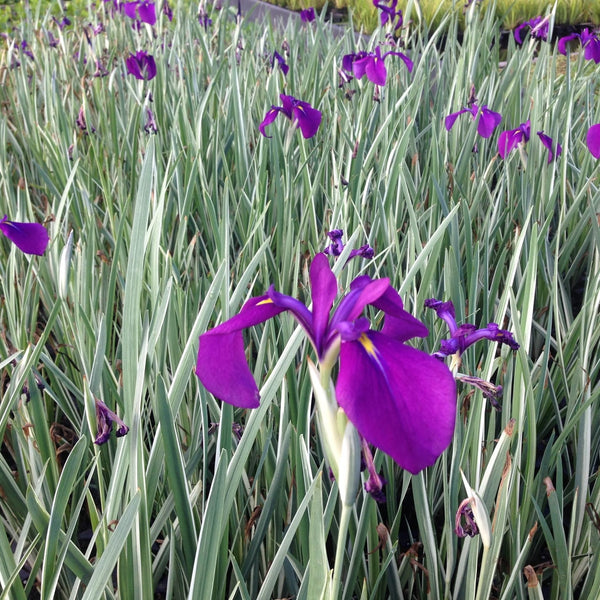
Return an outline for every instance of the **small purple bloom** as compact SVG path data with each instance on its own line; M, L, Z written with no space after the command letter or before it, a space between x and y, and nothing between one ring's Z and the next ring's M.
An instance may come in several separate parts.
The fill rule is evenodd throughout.
M204 8L199 9L198 17L198 21L201 26L205 29L205 32L207 30L209 26L211 26L213 22Z
M97 59L96 62L96 70L93 75L95 77L104 77L108 75L109 73L108 69L105 67L101 60Z
M106 443L110 437L113 426L113 422L117 424L116 436L121 437L127 434L129 430L129 428L114 412L109 409L105 403L95 398L96 413L98 428L98 432L94 442L98 445Z
M600 124L595 124L590 127L587 133L586 139L586 143L588 148L590 152L596 159L600 159Z
M587 60L593 60L596 64L600 63L600 38L597 32L590 32L588 28L586 28L579 34L575 33L562 37L558 42L557 46L559 53L566 55L566 44L572 40L579 39L582 47L584 48L584 58Z
M45 227L37 223L26 223L9 221L6 214L0 221L0 231L10 240L23 252L27 254L43 255L49 243L49 236Z
M425 353L405 344L410 338L427 336L428 331L424 324L404 310L400 297L387 279L371 279L367 274L355 278L346 294L333 309L338 291L338 282L325 255L319 252L314 258L310 267L312 311L295 298L279 293L271 286L265 295L249 299L236 316L200 336L196 373L207 390L222 400L242 408L257 408L260 400L258 388L248 364L244 348L243 330L263 322L288 310L303 328L317 355L319 363L331 366L338 357L339 365L335 394L338 403L363 438L389 455L403 468L415 473L434 463L451 441L455 423L456 393L454 377L444 363ZM381 332L371 329L369 320L361 315L368 304L386 314Z
M521 143L525 143L529 141L530 135L530 122L528 119L526 122L519 125L516 129L504 131L501 133L498 139L498 152L503 159L515 148Z
M557 142L556 149L556 154L554 154L553 145L553 141L551 137L547 135L542 131L538 131L537 134L541 142L548 150L548 164L552 161L555 156L558 157L562 153L562 149L561 145Z
M155 134L158 132L158 128L154 118L153 112L150 108L146 108L146 122L144 126L144 131L148 134Z
M152 79L156 76L156 64L153 56L144 51L139 51L131 55L126 60L126 65L128 73L140 80L144 80L148 81Z
M342 59L342 66L344 70L352 73L358 80L365 75L373 83L380 86L384 86L387 78L387 70L384 63L385 58L390 55L399 56L404 62L409 71L412 72L413 67L413 63L407 56L402 53L394 51L388 51L382 55L379 45L374 52L368 52L362 51L355 53L344 55Z
M52 17L54 22L61 30L65 27L71 24L71 22L69 18L65 16L63 16L59 21L56 17Z
M455 523L455 532L458 537L467 537L465 536L473 537L479 533L479 529L476 522L471 505L472 500L469 497L461 502L461 503L456 514Z
M384 27L388 22L393 25L395 20L397 20L394 26L394 30L399 29L403 23L403 15L402 10L396 10L398 0L373 0L373 6L381 11L380 18L381 26Z
M521 33L523 29L528 29L531 37L545 41L547 40L549 29L549 17L537 16L519 25L514 31L514 37L516 42L520 45L524 42Z
M479 116L478 126L477 130L479 135L485 138L489 138L492 134L495 128L499 125L502 120L502 115L491 110L485 104L480 108L477 104L473 103L470 107L462 109L445 117L445 126L448 132L452 128L458 116L465 113L470 113L474 121Z
M300 18L302 22L307 23L315 21L316 17L315 9L312 7L305 9L300 12Z
M361 470L367 470L369 474L368 480L365 482L364 487L365 491L371 495L376 502L381 503L385 503L386 499L383 488L387 483L386 479L377 472L371 451L368 444L363 438L361 441L362 453Z
M442 359L446 357L457 353L461 356L467 348L476 342L482 339L487 339L495 342L507 344L513 350L517 350L520 346L514 339L512 333L501 329L494 323L489 323L485 328L477 329L475 325L469 324L457 325L455 318L455 310L452 301L443 302L432 298L425 301L425 307L430 308L436 311L438 317L445 321L448 326L451 335L450 339L442 340L440 350L433 354L436 357Z
M265 128L273 122L279 113L283 114L289 119L293 121L301 130L302 134L305 139L313 137L316 133L321 122L322 116L320 111L312 107L309 103L298 100L292 96L280 94L280 98L282 102L282 107L273 106L267 112L259 127L260 132L263 136L268 137L265 132Z
M277 62L281 71L283 72L284 76L288 74L289 70L289 66L287 65L283 56L276 51L274 51L273 56L271 63L271 67L273 68L276 62Z
M323 254L334 256L340 256L345 246L342 240L343 234L343 230L339 229L331 230L327 234L332 243L323 250ZM374 254L373 248L370 245L366 244L359 248L351 250L348 260L358 256L369 259L373 258Z

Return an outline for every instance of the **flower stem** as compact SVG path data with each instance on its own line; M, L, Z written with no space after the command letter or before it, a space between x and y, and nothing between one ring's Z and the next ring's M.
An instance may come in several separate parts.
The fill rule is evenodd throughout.
M341 581L347 536L352 508L352 506L342 503L336 552L333 576L333 582L331 590L330 600L338 600L343 592L341 588Z

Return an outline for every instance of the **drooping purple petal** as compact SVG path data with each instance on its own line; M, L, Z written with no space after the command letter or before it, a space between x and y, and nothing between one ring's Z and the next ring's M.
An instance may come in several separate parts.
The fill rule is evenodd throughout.
M206 389L214 395L227 403L244 408L255 408L259 406L259 394L257 385L247 363L242 330L263 322L286 310L275 305L268 295L249 299L239 313L227 321L200 336L196 368L196 374Z
M575 33L563 37L558 40L557 47L559 53L565 55L566 55L566 49L567 43L573 40L580 38L579 34Z
M321 122L322 117L322 113L305 102L297 101L293 111L293 116L304 138L307 139L312 137L316 134Z
M600 124L595 124L590 127L587 133L586 139L586 143L588 148L590 152L596 159L600 159Z
M387 70L384 63L384 59L381 55L379 47L376 47L375 53L363 60L367 61L365 67L365 71L368 79L373 83L380 86L384 86L387 78Z
M313 259L310 268L310 276L312 299L312 326L314 334L317 353L320 359L325 349L325 336L329 322L330 314L332 306L337 294L337 280L329 265L329 261L323 253L319 253Z
M273 123L277 116L282 110L280 107L272 106L267 112L262 122L260 123L259 128L260 133L265 137L269 138L273 136L266 135L265 128L272 123Z
M43 225L36 223L26 223L9 221L6 214L0 221L0 231L10 240L23 252L27 254L43 255L49 243L49 235L46 229Z
M485 105L481 107L481 113L478 125L478 134L484 138L489 138L492 134L495 128L499 125L502 120L502 116L500 114L489 109Z
M405 64L409 72L412 72L414 66L413 62L409 57L404 54L400 52L394 51L387 51L383 56L384 59L389 55L397 56L401 58Z
M414 474L433 464L450 443L454 431L456 398L455 380L445 364L426 354L377 332L369 331L356 341L342 343L340 355L340 369L336 387L337 400L359 432L368 442L376 446L392 457L403 468Z
M450 131L454 125L458 117L463 114L471 111L465 108L453 113L452 113L445 117L445 121L444 122L446 130Z
M154 2L144 1L138 2L137 11L139 16L139 20L152 26L155 25L157 19L156 14L155 6Z
M562 153L562 149L561 145L557 143L556 148L556 154L554 154L553 145L553 141L551 137L543 133L543 131L538 131L537 134L539 138L543 145L547 148L549 153L548 156L548 165L552 161L555 156L558 157Z

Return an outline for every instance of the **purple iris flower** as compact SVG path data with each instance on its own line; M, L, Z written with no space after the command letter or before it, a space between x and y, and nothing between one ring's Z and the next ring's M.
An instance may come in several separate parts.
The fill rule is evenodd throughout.
M266 135L265 128L273 122L279 113L283 114L289 119L293 121L301 130L302 134L305 139L313 137L316 133L321 123L322 115L320 111L312 107L309 103L298 100L292 96L280 94L280 98L282 102L282 106L272 106L267 112L263 120L259 126L260 133L266 137L272 137Z
M380 18L381 26L384 27L387 23L394 24L394 20L397 20L394 26L394 30L399 29L403 23L403 15L402 10L396 10L398 0L373 0L373 5L380 10Z
M500 135L498 141L498 152L503 159L515 148L520 144L524 144L530 140L530 121L527 122L520 124L518 128L511 130L503 131ZM537 134L541 142L549 150L548 159L549 164L555 156L553 147L554 143L551 137L543 133L543 131L538 131ZM556 152L556 156L560 155L562 151L561 145L557 143Z
M222 400L239 407L254 408L259 406L259 391L246 359L242 331L288 310L305 331L322 366L330 371L339 356L339 368L335 390L337 402L363 438L389 455L402 467L415 473L432 464L450 443L454 430L456 398L455 381L450 371L443 362L403 343L413 338L428 336L428 331L424 324L404 310L400 297L387 278L372 280L367 274L354 279L349 290L332 312L338 291L338 283L325 254L320 253L313 259L310 269L312 311L296 299L277 292L272 285L266 294L249 299L236 316L200 336L196 374L207 390ZM361 315L368 304L386 314L381 332L371 329L369 320Z
M442 340L440 350L433 354L434 356L441 359L456 354L462 355L467 348L479 340L484 339L506 344L513 350L517 350L520 346L514 339L511 333L505 330L500 329L496 323L490 323L484 328L478 329L472 324L464 324L460 326L456 323L455 316L455 310L452 301L443 302L432 298L425 301L425 307L430 308L436 311L438 317L445 321L448 326L451 335L450 339Z
M98 445L106 443L110 437L113 426L113 422L117 424L116 436L121 437L127 434L129 430L129 428L114 412L109 409L105 403L95 398L97 423L98 425L98 432L94 442Z
M27 56L33 61L35 60L34 54L32 52L29 48L29 46L26 40L22 40L20 46L20 48L21 52Z
M459 115L469 112L474 120L479 116L478 128L477 129L478 133L481 137L488 138L491 136L495 128L499 125L502 120L502 116L498 113L491 110L485 104L480 108L477 104L473 103L468 108L464 108L456 112L449 115L445 118L445 126L448 132L450 131Z
M345 246L342 240L343 234L343 230L339 229L335 229L328 232L327 234L332 243L323 250L323 254L334 256L340 256L342 253ZM358 256L369 259L373 258L374 254L373 248L370 245L366 244L359 248L351 250L348 260Z
M586 139L586 143L588 148L590 152L596 159L600 159L600 124L595 124L590 127L587 133Z
M365 74L370 81L375 84L381 86L385 86L387 75L387 71L384 62L385 58L390 55L399 56L404 62L411 73L413 68L413 63L407 56L402 53L394 51L388 51L382 55L379 45L374 52L368 52L362 51L355 53L344 55L342 59L342 66L345 71L352 72L357 79L362 78Z
M524 42L521 33L523 29L529 29L530 37L546 41L549 33L549 17L537 16L517 26L514 31L514 37L516 42L520 45Z
M288 74L289 70L289 66L287 65L283 56L276 51L274 51L273 56L271 63L271 67L274 67L276 61L277 62L281 71L283 72L284 76Z
M23 252L27 254L43 255L49 242L49 236L45 227L37 223L26 223L9 221L6 214L0 221L0 231L10 240Z
M76 122L77 127L86 135L88 134L88 127L83 104L80 108ZM93 133L97 130L91 125L89 128L89 132Z
M300 12L300 18L302 22L307 23L315 21L316 17L315 9L312 7L305 9Z
M139 0L137 1L121 3L121 7L125 15L134 20L152 25L155 25L157 19L156 14L156 10L154 2L150 2L149 0Z
M588 28L585 28L580 34L574 33L561 38L558 42L557 46L559 53L566 55L566 44L570 41L577 39L579 39L582 47L584 48L584 58L587 60L593 60L596 64L600 63L600 38L597 32L590 32Z
M516 129L504 131L501 133L498 139L498 152L503 159L515 148L521 143L525 143L529 141L530 137L530 122L528 119L526 122L519 125Z
M558 157L562 153L562 149L561 145L557 142L556 149L556 155L554 152L553 145L553 141L551 137L546 134L542 131L538 131L537 134L539 138L542 143L548 150L548 164L553 160L555 156Z
M126 60L126 65L128 73L140 80L144 80L148 81L152 79L156 76L156 64L153 56L144 51L139 51L131 55Z

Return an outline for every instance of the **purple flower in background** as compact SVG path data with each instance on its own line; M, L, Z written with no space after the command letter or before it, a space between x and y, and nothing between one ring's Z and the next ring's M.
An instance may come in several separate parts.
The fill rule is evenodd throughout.
M280 69L284 75L287 75L289 71L289 67L286 63L284 57L274 50L273 57L271 63L272 69L277 61Z
M597 32L591 32L587 27L579 34L575 33L562 37L558 42L557 46L559 53L566 55L566 44L572 40L579 39L582 47L584 48L584 58L587 60L593 60L596 64L600 63L600 38Z
M528 119L526 122L519 125L516 129L504 131L501 133L498 139L498 152L503 159L515 148L521 143L525 143L529 141L530 137L530 122Z
M150 108L146 108L146 122L144 126L144 131L148 134L155 134L158 132L158 128L154 118L153 112Z
M265 295L249 299L236 316L200 336L196 373L207 390L225 402L244 408L258 408L260 398L258 388L248 365L244 348L243 330L266 321L285 311L289 311L302 327L315 350L320 364L330 370L339 356L339 366L335 394L338 404L364 439L389 455L402 467L415 473L432 464L451 442L455 422L456 394L454 377L444 363L425 353L405 344L410 339L429 335L424 324L404 310L400 297L387 278L373 280L366 275L355 278L348 291L333 310L338 290L338 283L325 255L321 253L315 256L310 267L312 311L295 298L279 293L271 286ZM382 331L373 330L368 319L361 315L368 304L385 314Z
M478 329L472 324L464 324L460 326L456 323L455 316L455 310L452 301L443 302L432 298L425 301L425 307L430 308L436 311L438 317L445 321L448 326L451 335L450 339L442 340L440 350L433 354L436 357L442 359L448 356L456 354L462 355L467 348L481 339L485 339L507 345L513 350L517 350L520 346L514 339L511 333L505 330L500 329L496 323L490 323L484 328Z
M394 20L397 20L394 26L394 30L399 29L403 23L403 15L402 10L396 10L398 0L373 0L373 5L380 10L380 18L381 26L384 27L387 23L394 24Z
M491 136L495 128L500 124L502 117L500 114L491 110L485 104L480 108L477 104L473 103L470 107L462 109L445 117L445 126L448 132L450 131L459 115L469 112L474 120L479 116L479 120L477 129L478 133L481 137L488 138Z
M137 1L121 3L121 7L125 15L134 20L152 25L156 24L156 10L154 2L150 2L149 0L139 0Z
M562 149L561 145L557 142L556 149L556 154L554 154L553 145L553 141L551 137L547 135L542 131L538 131L537 134L541 142L548 150L548 164L552 161L555 156L558 157L562 153Z
M207 31L208 27L212 25L212 20L204 8L200 8L198 15L198 20L200 25Z
M63 16L60 20L55 17L52 18L54 22L61 30L67 26L71 24L71 22L69 18L65 16Z
M312 107L309 103L298 100L292 96L280 94L280 98L282 102L282 106L272 106L267 112L259 127L260 132L263 136L268 137L265 132L265 128L273 122L280 113L284 114L288 119L292 120L301 131L304 138L310 138L315 135L321 122L322 116L320 111Z
M590 152L596 159L600 159L600 124L595 124L590 127L587 133L586 139L586 143L588 148Z
M327 233L328 236L332 243L323 250L323 254L334 256L340 256L345 246L342 241L343 234L343 230L339 229L335 229ZM359 248L351 250L348 260L358 256L369 259L373 258L374 254L373 248L366 244Z
M29 46L26 40L22 40L20 46L20 48L21 52L31 59L33 61L35 60L34 56L32 52L29 48Z
M312 7L305 9L300 12L300 18L302 22L307 23L315 21L316 17L315 9Z
M96 70L93 75L95 77L104 77L108 75L109 73L108 69L104 65L101 60L97 59L96 62Z
M131 55L126 60L126 65L128 73L140 80L144 80L148 81L152 79L156 76L156 64L153 56L144 51L139 51Z
M387 74L387 70L384 63L385 58L390 55L399 56L404 62L411 73L413 68L413 63L407 56L402 53L394 51L388 51L382 55L379 45L374 52L368 52L362 51L355 53L344 55L342 59L342 66L344 70L353 73L354 77L359 79L366 75L371 82L377 85L381 86L385 85Z
M524 42L521 33L523 29L528 29L531 37L545 41L547 40L549 29L549 17L538 16L527 21L517 26L514 31L514 37L516 42L520 45Z
M0 221L0 231L10 240L23 252L27 254L43 255L49 242L49 236L45 227L37 223L26 223L9 221L6 214Z
M48 45L53 48L57 47L59 43L59 40L53 35L51 31L47 31Z
M98 445L106 443L110 437L113 426L113 422L117 424L116 436L121 437L127 434L129 430L129 428L114 412L109 409L105 403L95 398L96 413L98 432L94 442Z
M169 0L164 0L162 11L163 9L163 14L167 17L169 21L173 21L173 11L168 1Z

